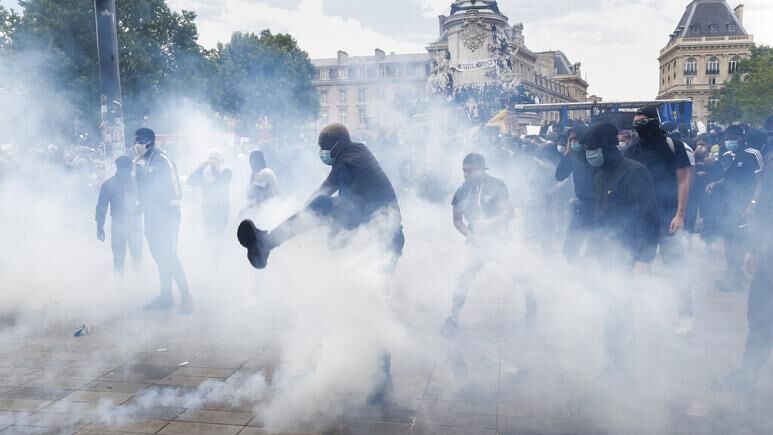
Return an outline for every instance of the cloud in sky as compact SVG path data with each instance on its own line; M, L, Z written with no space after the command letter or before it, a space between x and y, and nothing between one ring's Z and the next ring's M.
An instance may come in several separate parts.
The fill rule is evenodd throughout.
M658 54L690 1L684 0L499 0L501 12L510 17L510 23L523 22L527 46L534 51L560 49L574 62L580 62L591 86L590 91L609 100L644 99L655 98L658 88ZM171 8L197 11L202 45L213 47L218 41L227 41L234 30L257 32L266 28L292 34L313 58L334 57L339 48L353 55L371 54L376 47L400 53L423 52L426 45L437 37L437 15L449 13L450 0L168 0ZM745 0L745 26L759 44L773 45L773 0ZM15 4L15 0L0 0L6 7Z
M658 79L658 55L681 16L688 2L668 0L519 0L500 0L501 11L510 17L511 23L524 22L527 46L536 51L558 49L564 51L573 62L581 62L592 92L611 100L654 98L657 93ZM423 52L425 45L437 37L437 14L448 14L451 0L379 0L363 1L341 0L226 0L222 2L203 0L168 0L173 7L197 10L200 14L199 26L204 44L211 46L217 41L226 40L233 30L256 31L265 28L293 34L312 57L333 57L338 49L354 54L370 54L376 46L394 52ZM773 4L767 0L747 0L745 24L761 43L773 43L773 29L768 25L773 19Z

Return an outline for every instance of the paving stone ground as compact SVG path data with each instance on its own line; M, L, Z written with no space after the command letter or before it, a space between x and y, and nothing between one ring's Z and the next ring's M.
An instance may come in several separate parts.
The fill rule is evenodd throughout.
M438 334L446 307L395 304L397 313L420 346L391 354L395 401L387 408L349 406L321 427L310 428L303 423L284 434L445 434L543 434L547 435L644 434L773 434L773 367L765 367L756 393L738 394L720 388L721 379L736 368L743 348L745 293L721 294L707 285L696 290L696 325L692 334L677 337L670 317L637 317L638 336L632 369L622 372L605 370L598 338L600 321L573 325L569 335L561 319L571 312L571 301L560 310L547 303L541 306L540 321L532 331L524 326L521 294L489 283L485 277L470 296L458 335L447 340ZM218 386L228 383L239 385L259 373L271 384L282 336L279 330L258 346L225 339L206 318L148 314L136 310L92 328L92 334L77 339L71 335L77 318L66 314L46 321L49 312L20 311L2 325L3 338L0 359L0 434L210 434L267 435L259 412L272 397L215 397ZM17 324L39 324L39 328L14 329Z

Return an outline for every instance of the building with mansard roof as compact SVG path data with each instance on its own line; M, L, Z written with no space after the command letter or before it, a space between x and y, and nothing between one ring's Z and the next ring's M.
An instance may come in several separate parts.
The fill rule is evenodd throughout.
M675 30L669 37L669 41L660 52L659 99L692 99L694 120L710 124L710 106L716 103L715 92L737 72L739 62L743 59L748 58L754 45L754 38L743 26L744 5L739 5L732 9L725 0L695 0L688 4Z

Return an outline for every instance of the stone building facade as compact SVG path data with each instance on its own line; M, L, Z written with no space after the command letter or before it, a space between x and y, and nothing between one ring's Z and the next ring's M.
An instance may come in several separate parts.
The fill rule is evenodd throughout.
M357 134L364 137L373 136L374 131L382 129L394 129L399 119L392 116L403 100L425 93L452 92L460 87L494 85L512 87L523 84L539 103L586 102L588 84L582 77L580 64L571 62L562 51L535 52L526 47L522 24L509 25L509 18L501 13L496 1L480 0L455 0L451 6L450 15L439 16L439 38L427 46L427 53L407 54L388 54L377 48L372 56L351 56L340 50L336 58L312 60L318 75L313 83L320 96L321 110L317 126L336 121L345 123ZM557 114L546 114L546 120L557 119Z
M749 34L743 26L743 16L744 6L740 5L733 9L723 0L694 0L689 4L676 29L670 36L667 45L660 51L659 99L691 99L693 103L693 120L711 124L709 107L716 102L714 93L736 73L739 61L749 57L754 43L753 35Z

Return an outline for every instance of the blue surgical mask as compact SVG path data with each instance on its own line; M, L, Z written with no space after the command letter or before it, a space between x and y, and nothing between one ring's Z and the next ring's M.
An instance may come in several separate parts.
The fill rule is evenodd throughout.
M572 142L571 145L572 151L577 152L581 151L582 149L582 144L578 142L580 141L574 141L576 142Z
M562 154L566 153L567 147L566 145L557 145L557 151Z
M604 162L604 156L602 148L598 148L591 150L586 150L586 158L589 164L594 167L599 167L603 166Z
M319 154L320 159L324 165L332 166L334 164L335 160L335 159L332 155L332 151L336 148L339 142L338 142L329 150L320 149Z
M738 150L739 146L739 141L737 140L729 140L725 142L725 146L729 152L735 152Z

